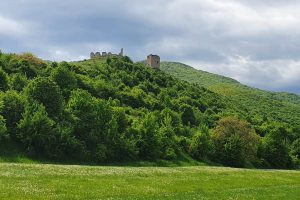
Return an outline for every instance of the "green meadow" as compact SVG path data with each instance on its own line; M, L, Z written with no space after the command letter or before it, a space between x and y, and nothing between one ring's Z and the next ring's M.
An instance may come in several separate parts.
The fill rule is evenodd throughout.
M300 171L270 170L240 169L220 167L199 166L191 167L141 167L89 166L67 165L37 164L22 164L0 163L0 199L95 199L248 199L300 199Z

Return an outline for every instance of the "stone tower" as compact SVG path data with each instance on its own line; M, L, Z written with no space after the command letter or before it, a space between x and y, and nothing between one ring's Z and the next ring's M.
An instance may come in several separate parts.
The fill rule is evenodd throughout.
M123 48L121 48L121 50L119 54L119 56L123 57Z
M160 57L157 55L153 55L151 54L147 56L147 63L151 68L155 69L159 69L160 67Z

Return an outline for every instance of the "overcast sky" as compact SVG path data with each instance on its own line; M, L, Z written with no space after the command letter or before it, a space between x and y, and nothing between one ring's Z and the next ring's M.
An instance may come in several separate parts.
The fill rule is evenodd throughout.
M91 51L111 51L117 53L123 46L126 54L136 61L145 59L148 53L160 54L162 60L183 62L196 68L231 77L251 86L274 91L288 91L300 94L300 0L155 0L42 0L0 0L0 49L5 52L31 52L44 59L53 60L76 60L87 58Z

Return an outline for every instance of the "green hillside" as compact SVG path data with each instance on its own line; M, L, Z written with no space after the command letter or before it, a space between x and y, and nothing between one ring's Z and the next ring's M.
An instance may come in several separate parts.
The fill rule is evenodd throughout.
M280 122L284 127L297 126L296 130L291 131L294 132L299 132L300 112L300 96L294 94L269 92L246 86L230 78L209 73L204 71L198 70L184 64L171 62L161 62L161 70L180 79L188 82L197 84L223 96L226 100L239 109L239 111L246 112L247 120L254 124L258 133L265 135L264 127L272 121Z
M291 103L295 104L300 105L300 97L299 95L283 92L272 92L261 90L254 88L248 87L231 78L215 74L200 70L194 69L193 67L186 65L182 63L174 62L161 62L161 70L176 77L191 83L196 83L201 86L214 90L213 88L224 87L229 86L234 88L234 90L239 90L245 92L252 92L252 94L258 95L265 96L271 99L276 100L282 101L287 103ZM230 93L226 93L226 95L231 95Z
M98 58L74 62L46 62L29 53L19 55L0 53L0 161L10 161L72 163L97 164L146 162L159 163L193 163L204 162L208 164L255 168L298 168L300 151L300 108L297 102L297 97L283 94L278 96L244 86L231 79L207 73L198 72L186 66L182 68L179 64L171 64L168 73L164 72L164 62L161 70L154 70L142 63L134 63L127 57L118 57ZM185 81L175 77L178 75L186 77ZM200 82L195 74L201 74Z
M192 83L196 83L204 87L208 87L214 85L222 83L226 84L239 85L239 82L233 79L203 71L197 70L189 66L182 63L172 62L161 62L161 70L176 77L181 79Z
M39 199L43 200L58 199L144 199L215 199L219 200L236 199L243 200L254 199L259 200L264 199L268 200L299 199L300 193L300 171L260 170L251 170L217 167L127 167L100 167L82 166L35 164L0 164L0 199L10 200L11 199Z

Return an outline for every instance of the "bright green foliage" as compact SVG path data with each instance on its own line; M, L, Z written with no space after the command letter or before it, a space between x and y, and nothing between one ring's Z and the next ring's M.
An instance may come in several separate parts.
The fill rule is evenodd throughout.
M9 132L10 132L11 136L15 137L17 130L17 125L22 118L22 113L24 113L25 101L24 97L19 94L15 91L9 91L0 97L0 98L3 102L3 108L0 113L6 120L7 127Z
M0 141L4 139L8 136L7 133L7 131L5 123L5 118L4 120L3 116L0 115Z
M6 85L0 95L0 101L4 103L3 109L0 113L4 118L2 122L9 135L7 143L18 144L24 153L48 159L53 159L57 161L99 163L169 160L163 162L175 162L180 159L210 161L232 166L253 167L294 167L298 164L297 141L300 137L300 109L298 97L294 95L270 93L246 87L231 79L197 71L186 67L180 69L180 64L171 63L168 70L162 65L162 69L186 81L182 81L159 70L154 70L141 63L134 63L127 57L111 57L107 59L100 58L68 63L45 62L28 53L20 55L12 54L0 54L0 62L3 77L10 77L10 80L4 78ZM270 135L278 124L285 129L279 129L279 135L284 135L284 145L273 144L275 140L264 139L262 143L260 136ZM286 160L285 156L290 155L289 161L282 165L277 165L277 154L272 152L283 152L282 162ZM259 142L262 150L257 150ZM197 79L200 72L202 79Z
M300 158L300 138L296 140L292 143L291 147L291 151L292 155L296 156L299 160Z
M68 69L66 65L64 65L56 68L51 71L51 77L58 85L60 87L63 94L65 98L68 98L72 90L76 88L77 86L77 80L74 73Z
M227 108L228 115L238 115L249 122L253 125L257 133L263 136L272 130L269 126L266 130L266 125L273 124L274 120L276 122L286 123L286 127L294 127L300 125L300 99L299 95L284 93L278 93L270 92L248 87L230 78L209 73L204 71L198 70L180 63L166 62L161 62L161 70L180 79L190 83L194 83L201 87L204 87L220 95L218 98L222 98L227 102L228 110Z
M30 103L33 101L36 101L43 104L44 105L46 110L49 115L49 117L52 117L59 116L62 111L63 107L63 100L62 95L60 89L56 83L49 78L39 77L30 82L27 87L25 92L29 99Z
M290 153L293 160L293 164L294 164L296 168L297 166L300 167L300 138L298 139L297 139L293 142L291 146L291 150Z
M41 155L45 155L49 156L52 154L52 150L51 146L56 143L55 139L55 122L49 118L44 106L40 104L36 103L32 103L31 105L27 107L25 112L23 118L18 125L19 131L18 137L22 143L23 143L30 153L37 153Z
M289 154L287 135L286 130L282 128L275 128L263 138L261 147L259 153L261 158L270 166L277 168L290 168L292 165L292 159Z
M17 73L13 75L11 79L11 88L19 92L23 90L27 85L28 81L25 75L21 74L22 73Z
M9 81L8 76L0 67L0 91L4 91L8 90L9 86Z
M154 160L163 158L163 154L162 149L163 145L162 140L162 135L160 131L159 133L159 127L158 120L157 116L153 113L150 113L145 116L140 122L135 122L140 124L137 127L138 133L139 131L141 135L137 145L139 149L139 157L142 158L149 160Z
M239 120L233 117L227 117L220 120L217 125L213 132L213 139L215 144L216 152L215 159L227 165L240 167L245 166L246 162L254 162L257 155L257 150L259 142L259 136L257 136L255 132L251 127L249 123Z
M81 90L74 90L71 94L70 100L67 105L67 111L71 114L73 118L74 130L74 134L76 138L80 141L82 141L87 151L87 156L97 161L105 161L109 150L106 141L107 137L109 137L108 133L109 127L109 123L111 119L112 111L107 102L104 101L91 96L87 91ZM93 153L96 152L96 154Z
M189 151L194 158L198 160L207 160L213 153L213 145L210 133L209 134L209 129L206 127L201 127L199 131L198 129L191 139L190 145L189 147Z

